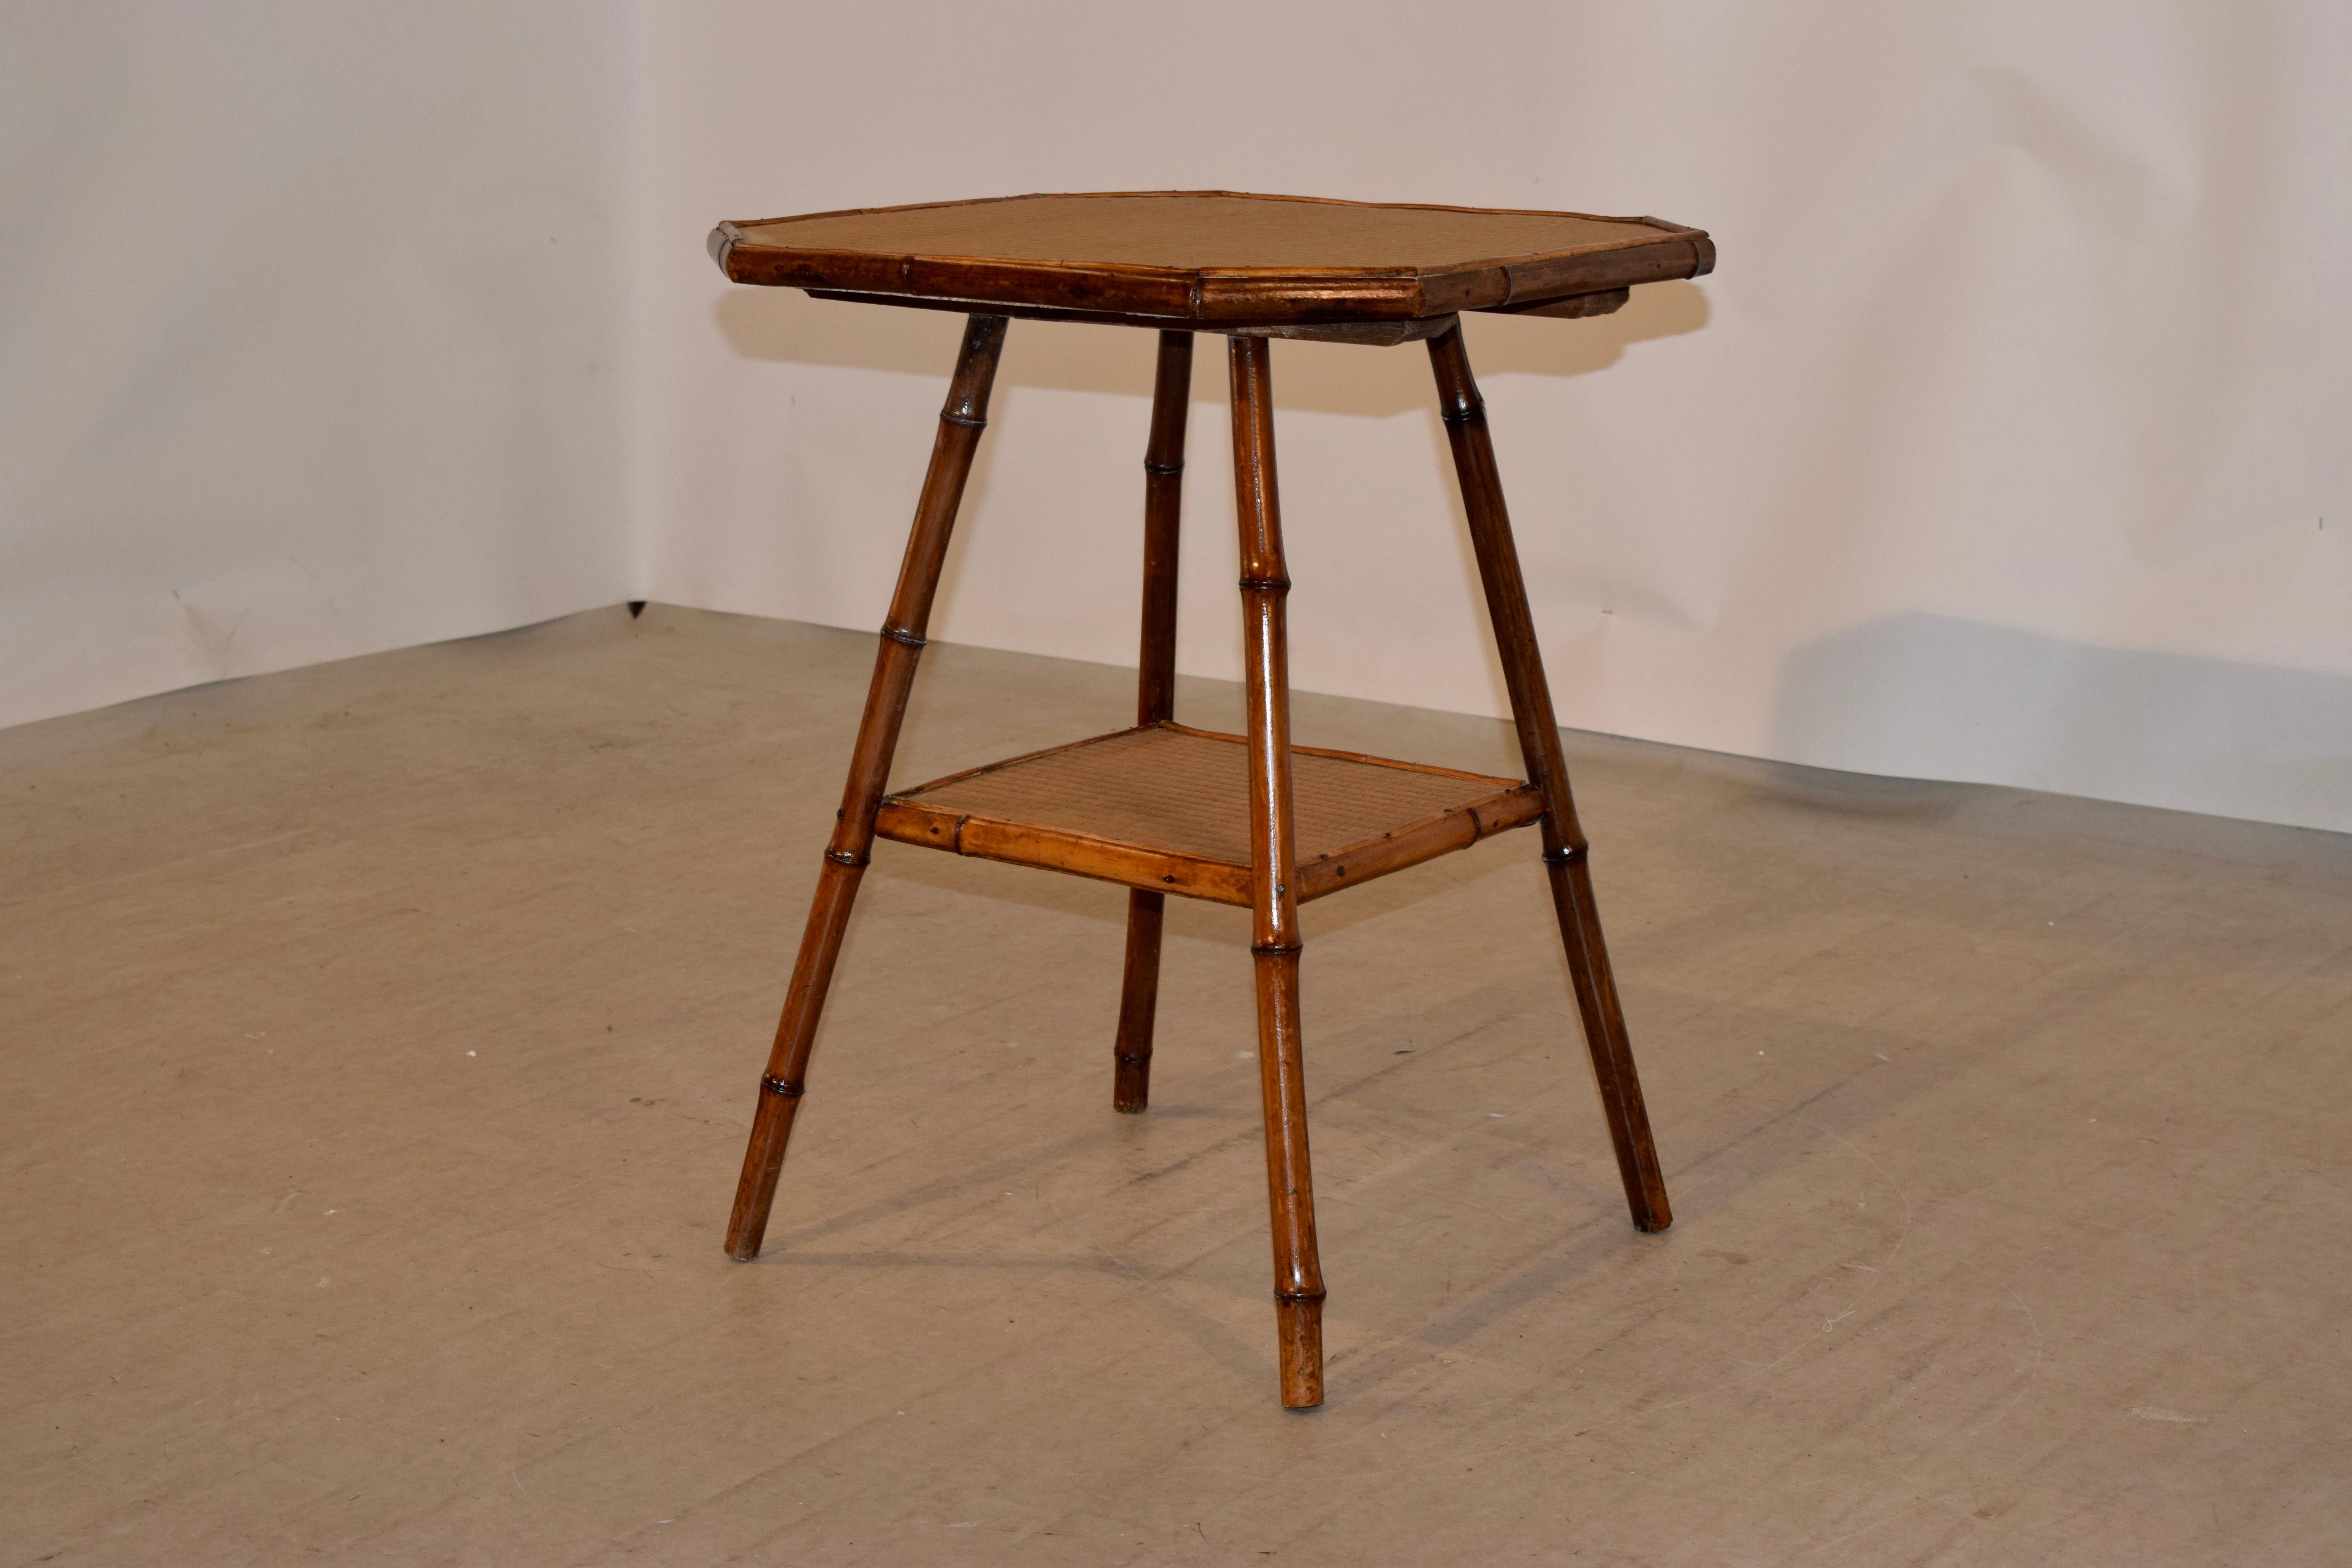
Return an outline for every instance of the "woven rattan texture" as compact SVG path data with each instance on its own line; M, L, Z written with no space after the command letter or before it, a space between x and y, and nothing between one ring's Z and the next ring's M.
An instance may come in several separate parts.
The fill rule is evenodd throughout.
M1250 860L1248 752L1238 741L1155 728L1125 732L1074 745L958 781L901 793L929 806L1247 866ZM1420 820L1517 787L1517 781L1455 777L1375 763L1348 761L1293 752L1293 793L1297 858L1307 862Z
M747 243L876 252L1199 268L1435 268L1668 237L1670 229L1579 215L1373 205L1214 194L1108 194L1035 196L781 219L741 226Z

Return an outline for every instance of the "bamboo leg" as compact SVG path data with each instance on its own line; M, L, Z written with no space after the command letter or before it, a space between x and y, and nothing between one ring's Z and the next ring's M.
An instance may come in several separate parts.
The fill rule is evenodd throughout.
M1003 317L975 315L969 320L886 624L845 786L761 1086L725 1246L731 1258L749 1261L760 1251L820 1016L857 887L870 853L876 812L885 788L950 537L985 418L989 395L1007 325Z
M1584 1032L1633 1222L1643 1232L1664 1231L1672 1215L1597 912L1586 855L1507 515L1482 398L1475 387L1458 323L1428 342L1440 399L1528 777L1544 794L1543 854Z
M1160 339L1152 420L1145 460L1146 491L1138 723L1147 725L1172 719L1181 480L1194 336L1189 331L1162 331ZM1121 1005L1115 1045L1114 1110L1136 1114L1147 1109L1165 895L1136 889L1130 892Z
M1299 1019L1298 966L1301 945L1297 921L1287 682L1286 597L1288 589L1278 514L1267 339L1237 337L1229 339L1234 453L1244 607L1254 897L1253 939L1282 1402L1289 1409L1311 1408L1322 1403L1321 1311L1325 1297L1316 1237Z

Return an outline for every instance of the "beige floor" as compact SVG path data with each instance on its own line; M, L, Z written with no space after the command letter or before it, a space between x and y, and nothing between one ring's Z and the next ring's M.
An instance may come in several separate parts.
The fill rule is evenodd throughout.
M1244 914L1189 904L1172 912L1153 1112L1108 1109L1123 896L1110 888L883 845L867 880L764 1258L730 1264L719 1239L758 1071L871 656L867 637L654 608L215 687L0 733L0 1563L2342 1563L2352 1559L2352 839L2001 791L1822 774L1581 737L1573 747L1601 893L1680 1221L1654 1238L1626 1225L1527 834L1309 908L1306 1010L1328 1314L1330 1404L1306 1416L1276 1408ZM940 647L929 665L898 776L908 780L1123 722L1128 677L1096 667ZM1509 759L1495 723L1302 699L1299 739L1500 770ZM1230 722L1232 692L1199 685L1186 716Z

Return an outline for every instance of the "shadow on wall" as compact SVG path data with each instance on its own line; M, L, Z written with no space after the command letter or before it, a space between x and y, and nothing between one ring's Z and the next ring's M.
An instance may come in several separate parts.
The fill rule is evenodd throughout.
M2113 649L1929 614L1907 614L1868 622L1797 649L1785 666L1776 725L1775 754L1817 767L2002 784L2339 831L2352 831L2352 678L2181 655Z
M751 359L881 370L945 379L951 368L962 319L952 312L812 300L796 289L741 287L720 294L713 310L717 325L737 354ZM1469 330L1472 361L1482 378L1512 373L1575 377L1609 367L1634 342L1693 332L1706 325L1710 311L1705 291L1685 281L1636 289L1627 305L1612 315L1579 321L1473 315ZM1276 406L1382 418L1434 406L1429 371L1418 344L1401 353L1344 345L1283 342L1276 353ZM1013 324L999 384L1149 397L1153 350L1150 334L1130 329L1023 320ZM1196 351L1197 374L1222 374L1203 343Z

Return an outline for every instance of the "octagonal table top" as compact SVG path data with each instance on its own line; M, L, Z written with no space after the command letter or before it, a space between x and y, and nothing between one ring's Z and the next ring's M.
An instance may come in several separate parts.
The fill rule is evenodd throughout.
M1715 248L1706 232L1654 217L1349 202L1211 191L1045 195L843 211L720 224L710 236L710 254L730 279L879 302L1196 326L1414 321L1475 310L1580 314L1576 300L1609 298L1633 285L1696 276L1712 270Z

